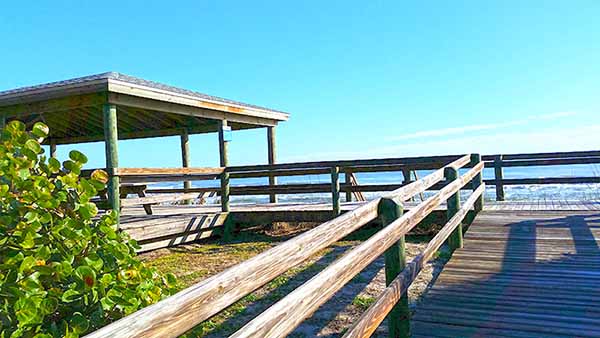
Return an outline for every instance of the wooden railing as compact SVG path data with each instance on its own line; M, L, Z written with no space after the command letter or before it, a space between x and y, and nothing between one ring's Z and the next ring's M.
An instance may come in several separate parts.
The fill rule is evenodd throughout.
M501 201L505 201L505 195L504 186L509 185L513 185L534 184L538 185L551 184L583 184L600 183L600 177L596 176L572 177L543 177L519 178L505 179L503 171L504 168L524 167L538 167L564 165L589 164L600 164L600 151L581 151L579 152L530 153L521 154L487 155L482 157L485 162L485 168L494 168L494 179L485 180L486 184L495 186L496 190L496 200Z
M147 189L148 194L184 194L171 199L167 197L147 197L123 202L125 206L148 203L155 203L196 198L199 194L216 193L229 200L229 196L268 195L289 194L330 193L332 197L332 209L335 214L339 213L338 207L343 195L346 201L365 199L362 193L393 191L412 182L411 175L419 170L430 170L438 168L442 165L459 157L457 154L447 156L417 157L357 160L288 163L269 165L233 166L225 168L117 168L114 173L120 177L121 183L128 184L158 182L173 182L207 180L222 180L221 185L217 187L199 188L173 188ZM600 183L600 176L570 177L546 177L504 178L504 168L527 167L537 167L584 164L600 164L600 151L586 151L580 152L540 153L493 155L482 156L486 168L494 168L494 178L484 180L488 186L495 186L497 201L505 200L505 186L510 185L535 184L581 184ZM303 176L308 175L328 175L331 179L326 183L304 183L252 185L231 185L231 179ZM360 184L352 179L353 174L370 172L403 172L404 181L392 184ZM439 184L431 187L430 190L438 190L443 186ZM340 181L340 176L345 176L344 182ZM224 173L228 176L225 180Z
M284 337L353 277L376 258L385 252L386 258L386 272L391 288L410 268L410 276L415 275L423 264L447 237L452 248L460 247L462 243L461 221L472 206L478 211L482 209L484 185L481 178L484 164L478 155L466 155L452 159L429 175L408 184L318 226L298 236L188 288L170 297L109 325L88 335L89 338L112 337L176 337L213 316L283 273L303 262L318 252L379 217L385 226L380 231L333 263L310 280L272 306L235 333L233 337ZM420 257L420 261L404 266L404 235L440 205L447 200L449 222ZM394 331L407 333L407 304L386 296L387 307L374 310L377 316L373 323L390 310L399 317L391 321ZM443 185L438 192L407 212L403 210L402 203L438 184ZM470 183L474 193L460 208L460 190ZM458 169L469 166L468 171L459 177Z

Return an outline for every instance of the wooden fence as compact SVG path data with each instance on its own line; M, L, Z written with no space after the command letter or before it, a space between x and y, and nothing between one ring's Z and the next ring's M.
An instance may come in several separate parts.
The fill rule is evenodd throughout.
M450 161L457 159L459 155L447 156L417 157L337 161L302 162L267 165L233 166L224 168L119 168L114 170L114 175L118 176L122 184L133 184L159 182L185 182L203 180L221 180L220 186L205 188L166 188L145 190L150 194L180 194L176 196L159 196L137 198L132 200L121 200L124 206L192 199L204 194L215 193L221 196L221 201L229 201L230 196L271 195L275 201L278 194L330 193L332 197L332 208L335 214L339 214L339 206L343 196L345 201L365 199L362 193L392 191L413 182L410 175L418 170L433 170ZM563 165L600 164L600 151L584 151L577 152L511 154L482 156L485 166L494 170L494 178L484 180L488 186L495 186L496 200L501 201L505 200L505 186L510 185L535 184L583 184L600 183L600 176L504 178L504 169L520 167L542 167ZM402 182L391 184L361 184L353 178L353 174L370 172L402 172L404 178ZM272 178L286 176L305 176L307 175L330 175L330 182L326 183L277 184ZM259 185L232 185L230 180L245 178L262 178L270 178L269 184ZM223 211L230 211L229 203L224 203ZM438 190L443 186L439 184L431 187L430 190ZM345 177L342 183L340 176Z
M514 178L508 179L504 178L504 168L527 167L540 167L566 165L589 164L600 164L600 151L581 151L579 152L530 153L523 154L487 155L482 157L485 162L485 168L494 168L494 179L485 180L486 184L495 186L496 192L496 200L501 201L505 200L504 186L509 185L538 184L536 185L553 184L585 184L600 183L600 177L596 176L570 177L540 177Z
M388 288L346 335L356 337L368 337L386 315L391 312L390 331L395 337L408 336L408 305L405 298L406 288L412 281L422 266L448 238L451 249L462 246L462 233L461 222L472 206L476 212L482 210L484 185L482 178L483 163L478 155L466 155L451 159L429 175L401 187L285 242L163 300L88 335L89 338L112 337L176 337L213 316L288 270L303 262L318 252L379 217L385 226L370 238L344 255L307 282L280 300L235 333L232 337L284 337L363 269L379 256L385 253L385 265ZM432 240L423 253L410 263L405 265L404 235L446 200L449 221L440 233ZM405 213L401 204L435 185L442 185L439 191ZM461 207L460 190L467 186L474 191ZM460 168L471 168L459 176Z

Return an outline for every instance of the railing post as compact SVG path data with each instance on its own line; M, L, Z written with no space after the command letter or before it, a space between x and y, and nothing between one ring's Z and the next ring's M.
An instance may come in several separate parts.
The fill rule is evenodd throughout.
M405 169L402 169L403 177L403 184L407 184L410 183L411 179L411 170L407 168L403 168ZM411 196L410 201L414 201L415 200L414 196Z
M224 130L228 125L226 120L220 121L219 132L220 166L224 168L224 170L220 177L221 185L221 207L223 212L230 212L230 183L229 172L227 171L227 167L229 164L229 154L228 156L229 141L225 139Z
M339 167L335 166L331 168L331 184L332 196L333 216L335 217L339 216L341 212L340 199L340 192L339 171Z
M462 222L460 222L457 227L448 239L448 243L452 251L459 248L463 248L463 233ZM460 189L447 199L447 219L450 220L460 209ZM450 183L458 178L458 170L455 168L449 167L444 168L444 173L447 183Z
M476 192L477 188L483 184L482 172L481 172L473 178L472 183L472 190ZM483 210L484 197L484 193L482 193L482 195L475 201L474 205L474 209L476 213L477 213ZM480 163L481 161L481 155L479 154L472 154L471 157L471 166L474 167Z
M410 337L410 325L409 321L410 313L407 293L401 296L400 300L393 308L388 315L388 329L390 338ZM386 286L389 286L392 281L403 271L406 266L405 237L403 236L385 252L385 266ZM383 227L387 226L404 214L403 206L390 198L382 198L378 205L378 213L380 221Z
M352 185L351 180L351 173L347 167L345 174L345 184L348 189L350 189ZM352 192L351 190L347 190L345 194L345 201L348 202L352 202Z
M276 130L274 125L267 127L268 151L268 163L273 166L276 162ZM277 185L277 177L273 175L269 175L268 179L269 181L269 185L271 188ZM276 193L272 192L269 195L269 203L277 203L277 197Z
M118 168L118 139L117 116L117 106L112 104L103 104L103 116L104 130L106 163L106 167L109 174L109 181L107 187L108 202L110 206L116 214L117 227L120 225L120 195L119 191L120 185L119 177L115 175L114 171Z
M495 183L496 195L496 200L499 201L503 201L505 200L503 183L502 184L503 179L502 156L503 155L496 155L494 158Z

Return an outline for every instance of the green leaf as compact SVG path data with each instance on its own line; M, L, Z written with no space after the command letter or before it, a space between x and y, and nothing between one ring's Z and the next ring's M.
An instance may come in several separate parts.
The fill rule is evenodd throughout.
M57 173L60 171L61 167L61 165L59 161L55 158L50 158L48 161L48 167L53 174Z
M51 314L55 312L58 306L58 301L56 298L50 297L42 300L40 304L40 309L43 313L47 315Z
M36 122L38 123L35 123L32 129L32 134L38 137L43 138L47 137L49 133L49 127L44 124L40 122Z
M89 288L93 287L96 283L96 275L94 271L91 267L87 266L79 266L75 271L75 275L80 278L81 281L83 281L84 285L88 287Z
M42 152L42 149L40 145L37 141L33 139L29 139L25 144L25 147L30 150L36 154L38 154Z
M81 313L77 312L75 313L74 313L69 322L70 326L72 327L75 332L80 334L84 333L88 330L89 326L89 322Z
M67 303L72 302L80 298L81 298L82 295L77 291L73 289L69 289L64 292L61 298L62 301Z
M94 180L99 182L103 184L105 184L108 182L109 178L109 177L108 173L102 170L97 169L92 172L91 177Z
M69 158L75 162L79 163L80 164L84 164L88 162L88 158L82 153L76 150L73 150L69 152Z

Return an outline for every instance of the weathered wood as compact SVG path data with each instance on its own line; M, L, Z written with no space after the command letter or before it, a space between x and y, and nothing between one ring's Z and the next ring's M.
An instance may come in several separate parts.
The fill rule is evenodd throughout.
M537 184L541 185L546 184L581 184L600 183L600 177L590 176L592 177L556 177L534 178L503 179L500 182L501 185L514 185L533 184ZM486 184L495 185L497 181L493 180L484 180Z
M482 170L484 165L480 163L464 175L450 183L436 194L409 211L361 244L344 255L303 285L299 287L258 316L232 335L232 337L284 337L332 296L352 278L372 261L379 256L402 236L416 225L445 200L473 179L476 174ZM394 200L398 201L398 196L391 195ZM466 155L467 164L470 159Z
M416 256L386 288L378 297L376 301L372 304L346 333L343 338L370 337L380 324L396 305L400 301L406 296L408 288L416 278L426 262L430 260L440 247L456 229L468 212L485 190L485 186L481 184L466 201L459 211L455 214L429 243L422 253Z
M104 120L105 146L106 166L110 175L107 188L108 190L108 202L117 215L117 224L119 224L120 202L119 185L120 187L119 177L114 175L112 169L118 168L118 149L117 106L110 104L106 104L103 106Z
M229 164L229 142L225 140L224 135L224 130L228 125L227 120L220 120L219 137L219 146L220 162L220 166L226 168ZM227 212L230 210L230 203L229 199L230 193L230 181L229 174L226 170L220 175L221 185L221 201L222 211Z
M351 173L349 172L345 172L344 177L344 183L347 185L352 184L351 179ZM352 192L348 191L346 191L345 194L345 201L348 202L352 202Z
M350 172L346 174L348 176L349 180L345 185L345 190L347 194L350 193L354 196L357 201L365 201L367 200L360 190L357 191L348 189L348 183L350 187L359 187L363 188L365 186L360 186L357 178L354 173ZM389 190L394 190L399 188L397 185L395 188Z
M503 158L502 167L518 167L541 166L568 165L579 164L596 164L600 163L600 157L596 156L594 157L582 157L568 158L546 159L540 159L518 160L507 160ZM489 162L487 163L493 164L493 162Z
M197 198L199 193L186 193L168 196L170 195L163 195L146 197L132 198L121 199L120 203L122 207L128 207L138 205L156 204L160 203L171 202L184 201Z
M405 294L390 312L388 320L388 334L390 338L406 337L410 337L410 325L409 321L410 313L408 298ZM402 271L406 266L405 236L401 235L397 242L391 245L385 252L385 269L386 285L389 285ZM378 208L378 212L381 224L385 227L392 223L404 214L403 206L392 199L386 198L382 198L379 203Z
M6 126L7 120L6 116L7 114L5 112L1 112L0 110L0 132Z
M266 251L246 261L190 287L156 304L147 307L129 316L88 335L89 338L112 337L120 338L129 337L176 337L222 310L284 272L304 261L319 251L354 231L377 217L377 207L379 200L374 200L302 234L272 249ZM422 192L443 179L443 170L440 169L419 181L405 186L389 194L397 201L405 201L415 194ZM469 162L469 156L463 156L449 165L461 167Z
M502 155L497 155L494 159L495 184L496 194L496 200L499 201L504 201L505 199L504 195L503 180L502 157Z
M449 238L448 241L449 246L451 249L453 251L463 246L463 234L462 223L459 222L455 230ZM447 199L447 219L451 219L460 209L460 191L458 191ZM445 177L448 182L454 181L458 179L458 172L456 168L445 168ZM475 179L478 175L475 175ZM482 164L484 163L478 162Z
M187 128L183 128L180 137L181 152L182 162L182 167L187 168L190 166L190 158L189 141L189 137ZM191 188L191 181L184 181L183 184L184 189L188 189ZM184 202L189 205L192 201L188 200Z
M224 168L206 167L185 167L183 168L115 168L115 174L122 177L129 176L142 176L175 175L219 175L224 172Z
M332 205L333 213L334 217L339 215L341 211L340 204L340 192L339 171L339 167L331 167L331 187L332 201Z
M88 335L89 338L108 337L176 337L263 285L282 273L299 264L320 250L328 246L377 217L377 200L361 207L340 216L261 254L190 287L158 303L145 308L129 316Z
M594 212L562 212L544 213L519 210L515 212L485 212L480 214L467 232L465 247L455 253L440 275L421 306L415 311L415 332L424 332L434 325L460 327L471 336L485 329L504 331L503 336L515 337L544 336L596 336L600 334L597 312L592 309L599 300L594 291L600 278L597 271L598 243L599 232L593 226ZM452 333L444 326L439 336L448 336ZM486 234L486 240L480 239L481 234Z
M472 183L472 187L473 191L476 191L483 183L483 177L482 173L480 173L473 179ZM475 212L479 212L483 210L484 197L483 193L476 201L474 205ZM472 154L471 157L471 166L474 166L478 164L482 161L481 159L481 155L477 154Z
M51 140L50 143L50 157L52 158L56 158L56 152L57 148L56 143Z
M535 153L506 154L502 155L503 159L508 161L512 160L529 159L545 159L566 158L585 157L596 156L600 156L600 151L574 151L572 152L557 152ZM486 155L481 158L485 161L489 161L500 155Z
M435 164L438 168L465 155L446 155L444 156L418 157L392 158L360 160L321 161L288 163L282 163L274 165L258 165L236 166L227 167L230 172L269 170L289 169L310 168L329 168L333 166L344 167L353 167L353 169L358 166L367 166L386 165L391 164L395 165L400 164L406 165L427 164Z
M276 145L276 131L275 126L267 127L268 161L268 164L273 165L276 163L276 154L277 150ZM275 186L277 183L277 177L273 175L269 175L269 186ZM270 203L277 203L277 196L275 193L271 193L269 196Z

